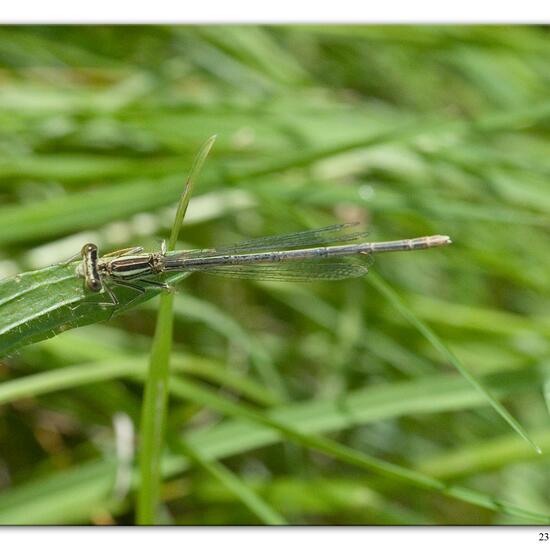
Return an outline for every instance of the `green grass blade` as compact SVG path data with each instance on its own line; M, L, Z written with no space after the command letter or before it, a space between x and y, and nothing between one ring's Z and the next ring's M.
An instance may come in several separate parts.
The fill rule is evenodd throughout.
M546 366L545 370L546 374L546 378L543 385L543 394L547 410L550 415L550 376L548 376L548 367Z
M498 437L459 448L460 449L439 453L434 456L428 457L418 462L417 466L420 471L440 479L453 479L495 470L511 464L516 464L533 460L533 453L513 434ZM550 433L548 429L535 431L536 437L539 442L544 454L550 453Z
M390 303L431 343L433 347L441 353L461 374L471 384L480 392L483 394L489 403L495 410L521 437L533 447L537 453L541 453L539 446L534 443L525 430L519 423L501 404L478 378L464 366L446 345L436 336L434 332L413 313L400 299L387 283L374 273L371 273L368 279L373 286L383 295L387 298Z
M156 523L157 506L160 494L160 464L163 445L165 417L168 397L169 373L173 321L172 312L173 295L169 294L161 297L158 318L151 353L148 374L145 384L140 429L139 463L141 480L136 507L136 523L143 525L151 525Z
M303 403L281 404L273 408L273 414L287 422L300 422L311 431L344 429L354 423L367 423L404 415L458 410L483 405L485 398L461 378L440 375L426 380L379 385L350 392L345 399L318 399ZM52 392L75 388L88 384L122 378L143 377L147 367L147 357L142 354L129 357L114 357L96 362L87 362L83 364L25 376L4 382L0 386L0 404L9 403L22 398L35 398ZM273 398L263 387L254 384L252 380L235 375L230 377L222 365L207 361L199 357L172 353L173 371L196 376L224 385L261 404L268 404ZM506 378L498 374L484 377L483 382L495 395L508 396L526 390L541 382L541 374L535 369L521 369L507 373ZM262 400L259 392L266 394Z
M139 464L141 481L138 493L136 511L136 522L141 525L156 524L156 511L160 495L161 473L161 465L169 388L170 357L172 349L173 315L173 292L160 296L160 304L151 352L148 376L145 384L141 418ZM179 202L168 246L169 251L174 250L194 185L206 158L215 140L213 135L201 148L192 167Z
M212 136L203 144L195 158L186 182L184 190L179 200L176 214L169 241L167 247L168 251L173 251L176 246L180 229L182 225L189 203L193 190L194 184L203 167L205 161L217 137L217 135Z
M180 440L172 444L175 448L187 456L217 480L224 486L234 495L254 514L266 525L287 525L286 519L262 499L230 470L220 463L214 460L205 458L199 450L187 441Z
M21 377L6 381L0 384L0 404L8 403L25 398L34 398L54 392L81 387L90 384L121 378L143 378L147 370L148 356L138 354L131 356L115 356L105 360L85 363L69 367L60 368ZM222 364L196 356L178 353L171 353L171 369L175 372L181 373L223 386L237 393L244 398L263 406L274 406L278 401L267 389L250 378L231 372Z

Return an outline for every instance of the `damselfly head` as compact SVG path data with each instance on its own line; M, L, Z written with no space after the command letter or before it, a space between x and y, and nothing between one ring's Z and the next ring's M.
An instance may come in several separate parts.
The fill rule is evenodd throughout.
M86 243L81 250L82 262L77 266L76 273L85 279L85 286L90 290L94 292L99 292L102 290L103 286L98 270L98 249L96 245L92 243Z

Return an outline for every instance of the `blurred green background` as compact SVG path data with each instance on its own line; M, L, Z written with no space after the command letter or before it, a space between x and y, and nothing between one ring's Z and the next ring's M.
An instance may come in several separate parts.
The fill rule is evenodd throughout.
M449 248L379 257L373 267L418 318L427 323L469 369L488 383L546 453L539 457L368 280L310 284L246 282L195 275L181 283L176 301L174 360L181 380L201 381L221 399L272 410L298 428L321 433L354 449L531 510L548 513L550 432L544 389L550 355L550 263L548 234L550 205L550 34L546 27L404 26L88 26L0 28L0 276L7 277L63 260L92 240L104 251L138 244L155 250L172 225L174 208L196 150L212 133L219 136L196 189L181 238L183 246L204 247L351 220L367 225L373 240L407 238L436 233L451 235L455 243ZM0 523L132 523L134 502L127 475L133 459L131 433L138 425L143 385L131 373L143 371L154 328L156 300L106 323L77 329L19 351L0 361ZM183 435L223 465L271 509L291 524L516 524L519 519L387 479L287 441L284 436L192 402L176 391L169 410L168 435ZM224 484L171 450L166 460L162 521L177 524L255 524L263 521ZM63 389L62 383L24 399L2 399L2 382L77 366L98 379Z

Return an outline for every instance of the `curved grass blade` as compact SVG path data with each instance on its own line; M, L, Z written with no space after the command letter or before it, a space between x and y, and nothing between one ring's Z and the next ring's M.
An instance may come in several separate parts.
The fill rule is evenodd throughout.
M489 403L495 410L521 437L533 447L537 453L541 454L542 452L538 445L534 443L525 430L519 423L491 393L481 381L468 369L464 366L452 352L435 334L428 326L424 323L403 303L395 292L378 276L374 274L368 279L379 292L385 296L388 300L432 345L436 349L460 372L462 376L480 392L483 394Z

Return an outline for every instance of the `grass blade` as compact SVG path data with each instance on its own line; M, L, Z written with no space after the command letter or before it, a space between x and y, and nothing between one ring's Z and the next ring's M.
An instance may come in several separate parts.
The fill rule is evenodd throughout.
M202 455L199 450L187 441L180 440L174 443L174 447L188 457L216 479L234 495L253 513L266 525L287 525L285 518L276 511L263 500L231 471L220 463L211 459L209 460Z
M403 303L395 292L380 277L371 272L368 279L373 286L415 327L432 345L436 349L460 372L462 376L480 392L483 394L489 403L495 410L514 430L540 454L542 450L531 439L524 428L519 423L491 393L481 381L468 369L464 366L452 352L435 334L428 326L424 323Z
M169 387L169 370L172 347L173 315L173 293L161 295L158 317L152 344L149 371L145 385L141 419L139 464L141 481L137 499L136 522L142 525L156 524L156 511L159 499L161 478L161 462ZM215 140L214 135L201 147L192 167L179 202L175 219L168 245L168 250L174 250L182 223L188 206L194 183Z
M194 160L191 170L186 182L184 190L179 201L175 218L167 248L170 252L175 249L180 229L182 225L189 203L193 190L194 184L203 167L205 161L217 137L217 135L212 136L203 144Z

